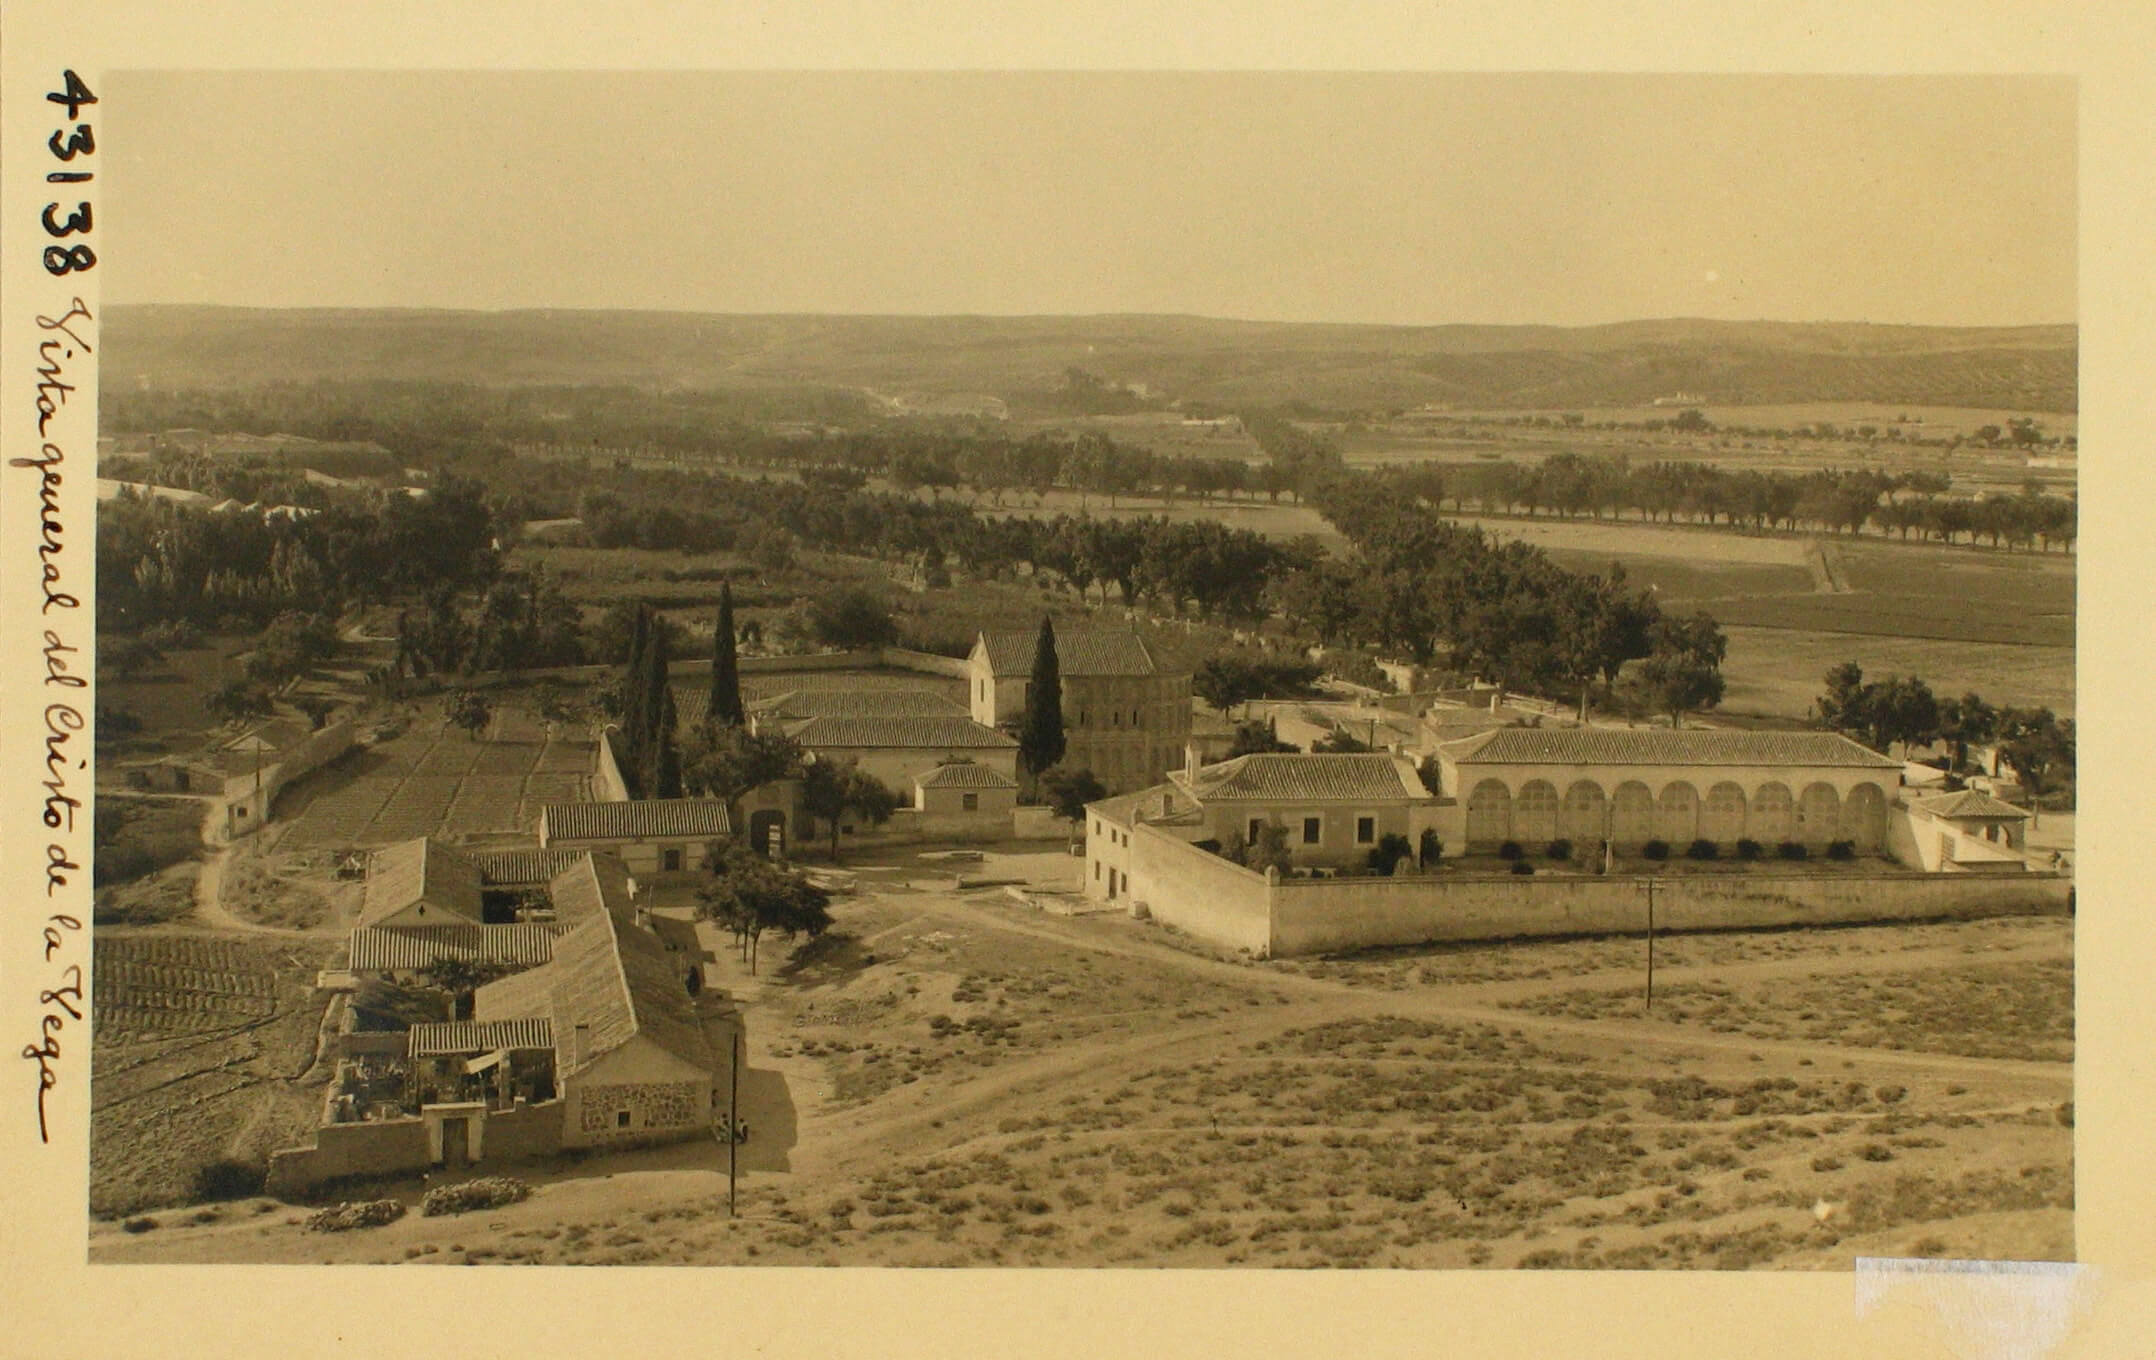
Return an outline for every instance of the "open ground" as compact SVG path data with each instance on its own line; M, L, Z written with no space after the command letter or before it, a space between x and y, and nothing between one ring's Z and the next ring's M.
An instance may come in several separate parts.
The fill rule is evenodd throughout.
M1016 846L994 852L954 891L949 866L896 850L852 857L861 891L837 902L834 932L749 976L724 940L709 934L711 981L743 1002L750 1023L740 1217L726 1215L725 1150L707 1142L534 1169L531 1200L478 1215L318 1236L295 1211L248 1202L154 1217L154 1232L93 1226L94 1261L464 1261L903 1265L1674 1266L1842 1268L1858 1255L2072 1256L2071 921L2059 918L1666 938L1658 943L1655 1011L1643 1008L1643 940L1491 944L1271 965L1224 959L1125 915L1059 916L1020 906L998 881L1069 887L1073 860ZM413 1203L422 1183L381 1189Z

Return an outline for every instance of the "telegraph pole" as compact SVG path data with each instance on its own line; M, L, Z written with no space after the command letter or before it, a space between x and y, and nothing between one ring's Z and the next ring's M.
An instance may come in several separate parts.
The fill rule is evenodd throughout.
M735 1217L736 1209L737 1173L739 1138L738 1103L739 1072L742 1046L738 1014L732 1024L729 1113L727 1136L729 1152L729 1218Z
M1656 880L1651 876L1647 881L1647 956L1645 1006L1651 1013L1653 989L1655 924L1654 917L1654 895Z

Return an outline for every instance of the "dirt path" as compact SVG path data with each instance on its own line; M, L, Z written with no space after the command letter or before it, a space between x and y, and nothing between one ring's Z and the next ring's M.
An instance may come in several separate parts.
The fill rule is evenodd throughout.
M836 1173L869 1159L892 1159L944 1150L984 1136L976 1126L1016 1108L1042 1108L1046 1095L1102 1092L1164 1062L1199 1061L1298 1029L1383 1016L1494 1027L1538 1040L1626 1046L1645 1055L1632 1061L1696 1061L1752 1076L1824 1076L1827 1072L1914 1075L1981 1081L2002 1100L2056 1100L2071 1094L2072 1065L1696 1033L1654 1021L1582 1021L1500 1009L1492 1001L1559 991L1594 976L1391 992L1226 963L1138 939L1011 918L986 904L960 900L931 904L907 925L933 918L978 930L991 930L1170 967L1192 977L1294 1000L1115 1037L1095 1034L1082 1045L1004 1062L972 1078L868 1109L826 1110L821 1099L803 1100L792 1164L797 1172ZM1852 955L1685 969L1699 976L1773 976L1791 973L1856 972L1968 958L1957 949L1932 949L1885 956ZM2004 961L2056 952L2028 948L1972 957Z

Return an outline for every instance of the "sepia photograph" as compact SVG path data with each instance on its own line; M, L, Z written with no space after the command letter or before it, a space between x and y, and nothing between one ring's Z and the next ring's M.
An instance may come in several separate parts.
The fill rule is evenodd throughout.
M99 73L92 944L86 1195L91 1264L395 1264L1852 1272L1863 1258L2075 1262L2079 156L2073 76L1273 71L586 71L119 69Z

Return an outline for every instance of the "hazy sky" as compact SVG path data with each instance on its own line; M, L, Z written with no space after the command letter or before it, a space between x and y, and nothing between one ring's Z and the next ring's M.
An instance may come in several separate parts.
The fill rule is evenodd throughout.
M99 136L109 175L98 216L106 302L204 302L262 306L623 307L732 312L1044 314L1156 311L1284 320L1581 324L1663 316L1970 324L2070 322L2076 310L2074 88L2068 79L1525 75L649 73L187 73L111 74Z

